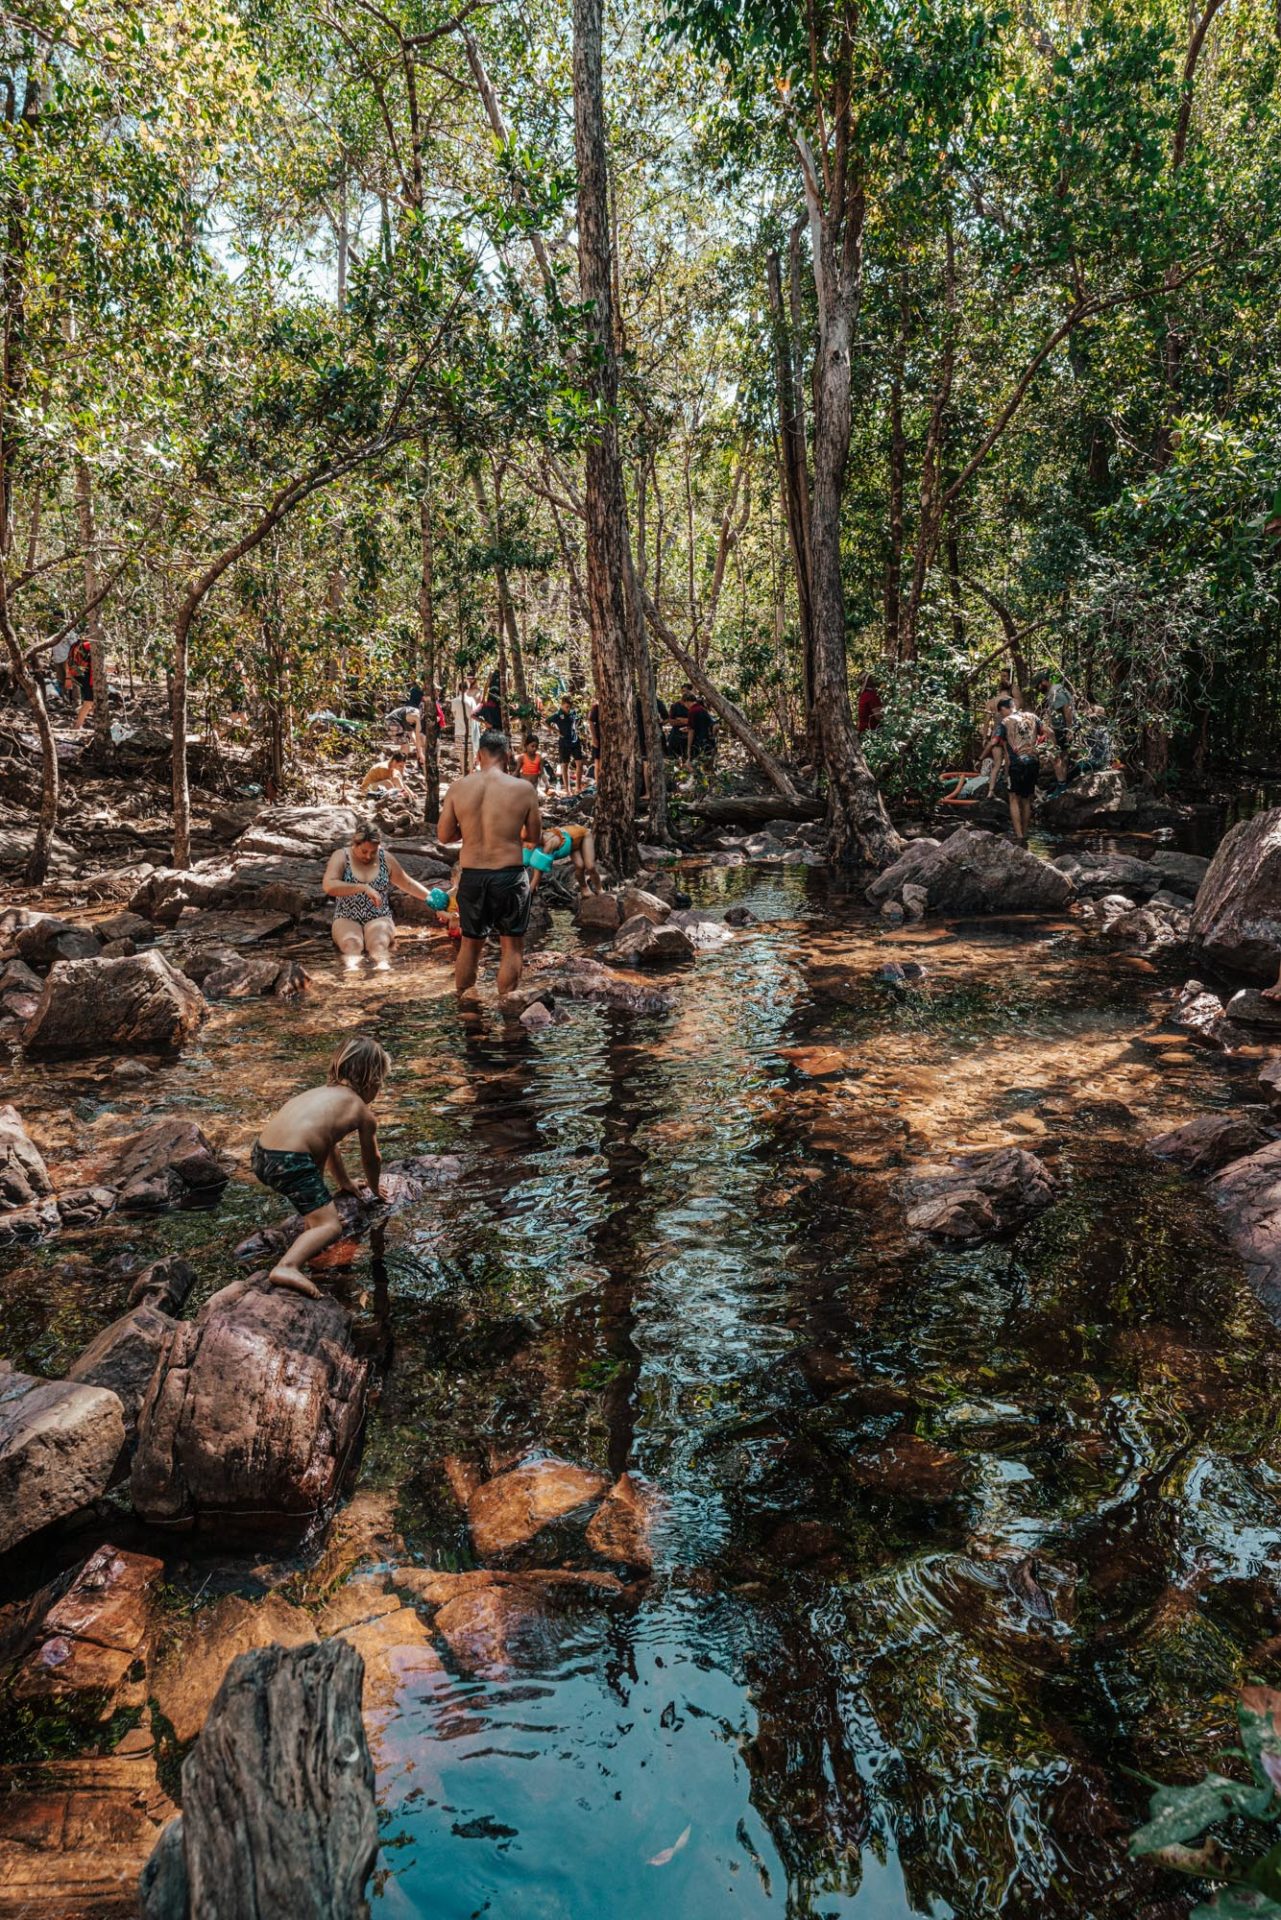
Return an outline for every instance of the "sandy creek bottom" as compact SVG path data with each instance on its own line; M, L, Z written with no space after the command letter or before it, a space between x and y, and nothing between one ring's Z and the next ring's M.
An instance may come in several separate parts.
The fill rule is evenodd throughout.
M240 1166L219 1211L111 1227L10 1256L0 1290L0 1351L52 1375L125 1306L120 1253L183 1250L210 1291L234 1276L229 1248L280 1209L243 1171L258 1122L355 1025L377 1030L397 1063L383 1122L385 1152L451 1150L464 1162L460 1182L389 1225L384 1245L329 1281L369 1326L382 1379L352 1486L393 1491L406 1556L447 1568L476 1564L441 1465L452 1454L492 1467L532 1447L613 1471L635 1467L664 1490L654 1576L621 1599L570 1610L514 1670L486 1680L446 1667L401 1689L376 1743L382 1839L374 1911L442 1920L667 1916L1132 1915L1175 1890L1126 1864L1125 1835L1145 1796L1131 1772L1183 1773L1216 1751L1244 1675L1281 1676L1278 1333L1250 1291L1199 1187L1145 1155L1143 1137L1207 1107L1249 1098L1247 1071L1194 1052L1159 1021L1175 973L1088 943L1070 922L972 922L885 934L814 869L690 870L699 905L746 901L763 921L676 982L671 1013L639 1019L574 1006L569 1022L535 1034L458 1018L443 965L403 945L390 976L343 980L323 953L306 1007L219 1006L195 1049L143 1091L110 1093L85 1069L12 1073L13 1097L51 1156L82 1150L161 1110L193 1115ZM1041 1151L1059 1179L1058 1203L1013 1240L958 1253L908 1237L894 1187L903 1167L958 1147L1005 1141ZM228 1591L258 1595L298 1564L137 1533L125 1516L111 1538L166 1557L160 1604L176 1618ZM850 1460L911 1432L961 1464L943 1490L853 1475ZM871 976L893 957L924 961L927 985L908 1001L885 996ZM543 1564L591 1564L580 1539L553 1534L537 1547Z

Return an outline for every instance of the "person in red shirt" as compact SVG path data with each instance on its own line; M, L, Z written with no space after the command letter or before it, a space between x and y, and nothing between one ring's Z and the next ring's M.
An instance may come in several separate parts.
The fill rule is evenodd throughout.
M858 698L857 709L857 730L860 735L880 727L883 717L883 705L881 695L871 674L865 676Z

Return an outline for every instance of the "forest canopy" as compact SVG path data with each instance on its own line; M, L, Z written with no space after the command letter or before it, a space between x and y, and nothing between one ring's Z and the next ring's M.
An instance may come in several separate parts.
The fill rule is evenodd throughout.
M1281 440L1276 288L1281 211L1278 14L1259 0L1010 8L953 0L795 6L782 0L643 0L629 9L394 0L219 0L198 10L144 0L35 0L5 13L0 181L4 202L0 432L0 630L11 680L37 705L47 658L69 632L88 632L103 677L166 680L175 724L175 862L187 854L186 739L218 715L241 714L282 787L300 722L367 686L443 685L498 663L512 704L594 684L618 747L617 778L601 774L606 847L626 857L639 704L696 676L715 689L774 785L809 778L827 794L834 851L883 855L890 831L875 790L909 791L966 749L973 709L999 663L1062 674L1108 710L1132 774L1160 783L1268 758L1276 728ZM875 673L887 711L866 766L850 721L850 692Z

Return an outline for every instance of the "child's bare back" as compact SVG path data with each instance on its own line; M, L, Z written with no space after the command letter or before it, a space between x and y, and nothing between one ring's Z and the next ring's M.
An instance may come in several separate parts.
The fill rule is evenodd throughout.
M306 1152L323 1164L340 1141L373 1119L366 1102L349 1087L338 1085L309 1089L288 1100L264 1125L259 1137L261 1146L268 1151Z

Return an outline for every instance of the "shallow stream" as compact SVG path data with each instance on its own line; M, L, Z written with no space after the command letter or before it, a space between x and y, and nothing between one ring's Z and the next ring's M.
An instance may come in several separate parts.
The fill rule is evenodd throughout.
M762 919L676 985L672 1012L640 1019L573 1006L569 1022L532 1035L456 1013L443 962L402 949L391 976L343 979L324 955L306 1007L220 1006L197 1046L146 1090L116 1093L74 1069L17 1076L16 1101L50 1157L85 1150L160 1110L194 1116L242 1168L217 1212L117 1225L3 1257L0 1352L51 1376L124 1307L132 1257L184 1250L209 1291L235 1276L229 1248L280 1209L242 1170L262 1116L322 1069L332 1042L358 1025L376 1030L396 1060L383 1123L385 1153L448 1150L463 1159L459 1183L400 1217L332 1283L358 1314L382 1374L355 1485L393 1490L407 1555L446 1568L475 1564L441 1463L455 1455L492 1470L535 1447L616 1473L633 1467L663 1490L654 1575L616 1600L570 1610L513 1672L488 1681L447 1670L405 1688L380 1742L378 1915L559 1920L776 1916L1131 1916L1174 1890L1124 1859L1143 1774L1186 1773L1215 1751L1246 1673L1281 1674L1280 1340L1195 1185L1146 1156L1142 1137L1244 1091L1158 1022L1174 974L1086 942L1071 922L979 922L885 933L816 869L693 870L698 905L745 901ZM1059 1180L1057 1204L1017 1238L969 1251L939 1249L907 1234L896 1186L904 1168L959 1148L1006 1142L1042 1152ZM271 1584L271 1564L140 1536L167 1560L168 1605ZM873 979L888 958L923 961L924 987L900 997ZM542 1541L543 1563L587 1565L579 1534Z

